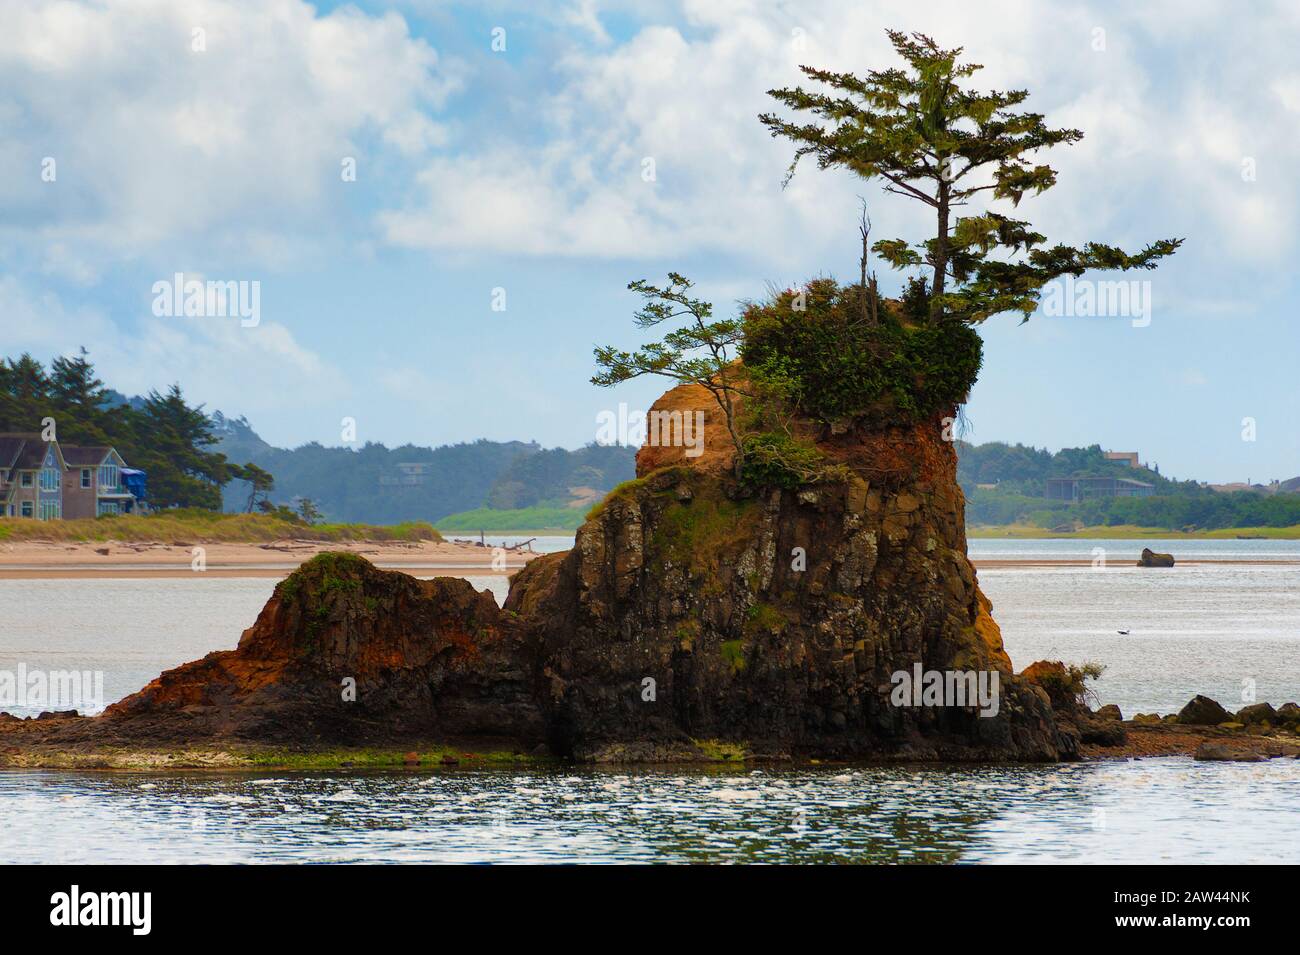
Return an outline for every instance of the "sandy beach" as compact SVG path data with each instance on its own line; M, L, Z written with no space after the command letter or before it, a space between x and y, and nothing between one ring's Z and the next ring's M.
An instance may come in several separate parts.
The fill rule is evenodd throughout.
M496 550L464 542L398 541L332 541L280 540L266 543L186 542L87 542L25 541L0 544L0 579L116 578L187 577L199 572L216 577L284 577L314 555L327 551L340 551L362 555L379 567L407 572L419 576L472 576L513 573L537 555L526 551ZM201 556L204 569L200 571L195 565Z
M213 577L284 577L312 556L327 551L341 551L363 555L377 566L421 576L474 576L511 574L539 555L528 551L503 550L504 563L493 565L494 549L462 541L332 541L282 540L265 543L191 542L96 542L28 541L0 543L0 579L119 578L178 578L201 572ZM976 570L1090 567L1091 558L1050 558L1028 557L974 559ZM1222 564L1298 564L1300 559L1180 559L1179 566ZM203 548L204 571L194 570L195 548Z

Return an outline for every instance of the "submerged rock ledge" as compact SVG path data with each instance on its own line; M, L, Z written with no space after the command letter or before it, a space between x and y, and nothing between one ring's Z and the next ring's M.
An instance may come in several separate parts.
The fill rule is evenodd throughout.
M729 449L715 427L697 458L678 448L643 448L637 479L613 491L579 530L573 550L536 559L514 576L504 608L462 579L417 580L345 554L319 554L281 583L236 648L175 668L93 719L0 720L0 761L10 765L130 763L132 753L148 764L236 764L360 746L403 754L406 764L539 756L596 761L715 759L1062 760L1125 743L1124 724L1092 715L1064 691L1052 664L1015 674L968 557L955 452L937 419L914 427L869 430L858 425L815 438L843 478L795 489L749 492L731 477ZM925 671L997 674L997 714L980 716L976 705L895 706L890 676L919 666ZM708 408L704 389L683 385L661 398L655 409Z

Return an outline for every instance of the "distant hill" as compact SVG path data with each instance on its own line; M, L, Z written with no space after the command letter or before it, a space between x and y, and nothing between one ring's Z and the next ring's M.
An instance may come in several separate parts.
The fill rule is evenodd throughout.
M230 418L217 411L212 415L213 429L219 439L215 449L232 459L253 462L276 478L270 501L291 506L296 499L311 498L326 520L383 524L415 520L435 522L446 516L486 506L497 510L538 506L587 506L617 484L634 476L634 450L627 448L590 446L573 451L542 448L534 442L482 440L434 448L406 445L392 449L371 442L357 450L311 443L291 450L274 447L260 437L245 418ZM242 512L247 505L248 487L236 481L225 489L225 509Z
M368 444L358 450L309 443L293 450L274 447L262 439L244 418L228 418L217 411L211 418L219 443L213 448L232 460L251 462L271 472L277 482L270 501L291 506L301 497L312 498L327 520L384 524L424 519L452 532L577 527L588 510L614 486L635 476L635 450L626 447L590 445L576 450L544 449L534 442L479 441L435 448ZM958 442L958 479L967 495L967 520L975 525L1003 524L1026 521L1048 527L1076 520L1089 525L1122 521L1153 526L1279 526L1296 522L1300 495L1268 505L1253 494L1224 495L1194 481L1172 481L1155 470L1106 459L1100 445L1051 451L1018 444ZM1155 485L1157 497L1148 499L1113 499L1074 504L1045 500L1046 480L1051 477L1108 475L1131 478ZM226 510L243 511L247 502L248 486L235 480L224 491ZM1283 490L1300 490L1300 479L1284 482Z
M1158 470L1145 467L1134 468L1125 463L1106 459L1099 444L1083 448L1066 448L1054 453L1020 444L1012 445L1001 442L992 442L976 445L958 441L956 445L958 456L958 480L967 494L981 484L998 484L1001 491L1029 496L1044 496L1047 478L1062 477L1106 476L1125 477L1155 485L1158 493L1196 493L1205 490L1194 481L1178 482L1164 477Z
M520 509L534 507L567 507L587 509L601 499L609 489L635 476L635 449L592 444L576 450L552 449L518 456L497 479L488 493L484 504L492 510Z
M1106 459L1100 446L1066 449L1057 452L997 442L977 445L958 442L958 479L966 496L967 524L990 526L1025 523L1041 527L1118 525L1165 528L1172 530L1206 530L1223 528L1290 527L1300 523L1300 494L1284 492L1300 490L1300 478L1281 483L1278 493L1266 493L1267 489L1228 494L1194 481L1172 481L1153 469L1131 467L1126 463ZM1154 485L1154 496L1098 498L1072 502L1046 499L1046 480L1052 477L1094 477L1099 476L1124 477Z

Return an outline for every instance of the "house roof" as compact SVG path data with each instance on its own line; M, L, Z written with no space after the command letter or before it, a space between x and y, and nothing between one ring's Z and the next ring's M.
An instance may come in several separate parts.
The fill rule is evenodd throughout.
M109 446L88 446L66 445L55 442L46 442L37 432L0 432L0 469L13 469L26 470L42 468L47 447L51 443L55 444L65 467L98 466L114 450Z
M11 461L3 466L22 470L39 469L43 465L47 444L38 432L7 432L0 434L0 441L4 442L3 447L10 449L16 448ZM0 453L0 459L5 456Z
M1111 482L1124 485L1151 488L1153 484L1129 478L1106 476L1080 476L1072 477L1047 478L1049 482L1060 482L1086 484L1092 485Z
M12 433L0 434L0 470L6 470L14 467L26 443L26 436Z
M99 465L108 455L112 449L107 446L87 446L61 445L65 462L70 467L82 467Z

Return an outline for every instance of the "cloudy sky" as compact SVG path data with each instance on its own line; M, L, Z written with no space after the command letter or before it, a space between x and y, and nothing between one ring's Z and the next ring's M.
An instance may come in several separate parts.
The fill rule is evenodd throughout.
M643 381L609 392L589 386L593 343L636 344L628 280L681 270L721 309L816 275L856 276L856 197L868 199L879 235L920 235L922 210L841 173L805 168L782 190L791 150L756 122L768 88L796 83L798 63L858 72L893 64L884 28L925 31L984 65L980 86L1027 89L1051 123L1085 130L1083 143L1051 152L1061 185L1020 208L1054 242L1097 240L1135 248L1162 236L1186 237L1184 249L1152 274L1149 325L1125 317L1003 316L985 324L986 366L968 409L972 440L1138 450L1169 476L1258 481L1300 475L1300 377L1297 373L1297 214L1300 210L1300 10L1294 4L1146 3L793 2L589 0L314 4L291 0L0 0L0 353L50 357L86 346L108 384L132 394L178 381L192 400L248 419L273 444L340 443L340 419L356 418L358 440L436 444L485 437L576 447L593 439L602 409L644 406L662 389ZM261 321L155 316L152 287L174 275L261 283ZM1243 418L1255 419L1257 440L1243 441Z

